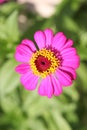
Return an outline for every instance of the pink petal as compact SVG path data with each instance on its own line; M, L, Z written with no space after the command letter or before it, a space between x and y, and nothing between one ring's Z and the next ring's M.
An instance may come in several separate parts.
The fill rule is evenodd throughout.
M80 61L80 59L78 55L76 55L70 58L64 59L62 63L63 66L71 67L75 69L79 67Z
M66 55L62 56L63 61L64 60L72 59L77 55L75 54L76 55L70 54L72 55Z
M48 96L48 98L51 98L53 94L53 89L50 77L48 76L42 80L40 86L38 90L38 93L43 96Z
M60 32L56 34L53 39L52 46L55 47L59 52L61 49L64 45L67 39L65 35L61 32Z
M65 44L62 48L62 50L66 48L68 48L72 46L73 44L73 40L69 39L68 39Z
M44 30L44 32L46 36L46 45L51 45L52 43L53 35L53 31L51 29L48 29Z
M24 74L29 71L30 67L29 68L29 64L26 63L18 65L15 69L17 73L22 74Z
M70 67L64 66L60 66L59 69L64 72L68 74L71 78L72 80L76 79L76 73L74 69Z
M51 78L54 90L54 95L57 96L61 94L62 92L62 84L61 83L55 76L51 76Z
M32 52L36 51L36 48L34 44L31 40L27 39L23 39L25 40L22 40L21 44L23 44L27 46L27 48L28 46L31 51L32 49Z
M34 38L36 42L39 47L39 49L41 49L45 47L46 39L44 32L40 31L38 31L34 34Z
M62 84L62 85L67 86L71 85L72 83L71 77L66 73L61 71L61 70L58 69L56 72L56 75L58 79Z
M17 46L15 56L16 60L20 62L29 62L30 58L32 54L32 51L26 46L22 44L21 44Z
M22 84L23 84L25 89L28 90L34 90L36 88L38 81L39 77L36 76L30 71L28 72L22 76L21 75L21 79L20 79Z
M77 54L76 53L76 49L72 47L71 48L67 48L61 51L61 55L64 56L69 56Z

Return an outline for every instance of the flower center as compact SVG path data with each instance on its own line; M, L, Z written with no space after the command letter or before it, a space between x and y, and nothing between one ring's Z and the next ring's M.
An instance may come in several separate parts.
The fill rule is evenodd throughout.
M51 62L52 61L48 60L49 59L43 56L39 55L36 60L35 63L38 71L41 72L45 71L50 68L51 64Z
M55 72L56 68L60 65L60 60L55 56L54 52L53 52L50 50L48 50L44 48L44 49L37 51L36 52L32 54L32 56L30 60L30 65L31 69L34 74L43 78L44 78L48 75Z

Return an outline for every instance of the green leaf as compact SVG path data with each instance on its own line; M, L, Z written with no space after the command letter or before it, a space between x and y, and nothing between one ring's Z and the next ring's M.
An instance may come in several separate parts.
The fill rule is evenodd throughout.
M68 123L64 118L59 112L55 113L57 112L53 111L52 115L54 119L57 126L58 126L59 130L72 130L72 129Z
M17 19L18 21L18 11L14 11L8 18L6 22L6 27L8 38L8 42L13 42L18 40L19 36L18 22Z
M18 76L15 71L15 67L16 63L12 60L10 60L4 64L0 70L0 96L1 98L8 93L12 92L17 86L19 82Z
M18 9L20 9L20 5L15 2L7 2L9 3L2 5L4 6L0 6L0 14L8 15L12 13L14 11Z
M79 56L80 54L80 58L82 61L85 60L87 61L87 48L84 46L79 46L78 51Z
M77 72L80 78L80 83L81 81L80 87L84 87L83 86L85 87L83 89L87 90L87 85L86 87L87 83L87 69L85 65L86 64L81 63L79 68Z

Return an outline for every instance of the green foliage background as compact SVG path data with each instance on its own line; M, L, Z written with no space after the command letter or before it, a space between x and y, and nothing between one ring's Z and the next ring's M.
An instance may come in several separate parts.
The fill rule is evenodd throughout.
M87 0L64 0L61 4L57 6L55 14L51 17L46 19L42 18L38 15L30 13L26 10L25 6L19 5L15 2L11 2L4 4L0 6L0 130L87 130ZM30 92L25 90L20 83L19 79L19 75L15 73L14 69L17 64L14 58L15 47L20 43L23 38L33 39L33 35L36 30L48 28L51 27L55 33L59 31L63 31L67 36L69 38L73 39L75 43L74 45L77 49L78 53L80 56L81 61L79 69L77 71L77 79L73 83L72 87L64 88L61 96L57 97L53 97L51 100L46 97L40 97L37 93L37 91ZM18 18L21 13L27 17L27 27L25 30L25 25L20 29L18 23Z

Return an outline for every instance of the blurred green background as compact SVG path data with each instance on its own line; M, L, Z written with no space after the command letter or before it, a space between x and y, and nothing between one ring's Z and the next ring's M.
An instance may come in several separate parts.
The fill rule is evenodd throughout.
M56 11L53 15L48 18L44 18L34 12L34 13L30 12L26 6L26 4L19 4L15 1L10 0L9 2L4 4L0 5L0 130L87 130L87 0L63 0L55 7ZM46 97L40 97L37 93L37 91L26 91L20 83L19 75L14 71L15 67L18 63L14 60L15 47L20 43L22 39L26 38L33 39L33 35L36 30L41 29L49 28L49 27L53 29L55 33L59 31L63 31L67 37L74 40L74 45L77 49L78 53L80 56L81 61L79 69L77 71L77 79L73 83L72 87L64 88L61 96L57 97L53 97L51 100Z

